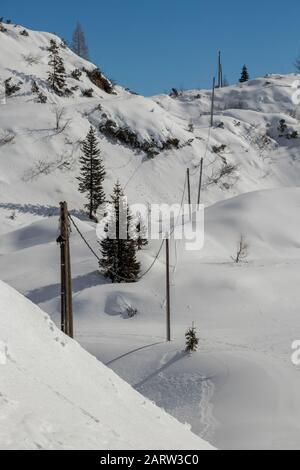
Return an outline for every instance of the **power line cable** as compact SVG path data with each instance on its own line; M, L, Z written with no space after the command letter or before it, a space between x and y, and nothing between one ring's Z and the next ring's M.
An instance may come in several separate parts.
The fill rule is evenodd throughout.
M101 259L97 254L80 230L70 213L68 213L68 216L73 225L83 241L91 252L100 263ZM161 253L164 244L166 239L167 234L163 240L155 257L153 261L147 270L136 279L140 280L146 276L152 269L156 263ZM179 214L173 227L169 234L169 237L174 233L177 223L182 211L186 190L187 182L187 178L185 178L185 182L182 196ZM128 282L128 278L123 278L115 272L111 272L116 275L118 279Z

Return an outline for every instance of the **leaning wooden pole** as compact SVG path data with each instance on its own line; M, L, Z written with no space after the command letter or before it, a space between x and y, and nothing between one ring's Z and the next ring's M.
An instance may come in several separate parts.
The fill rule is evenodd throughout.
M66 301L65 272L66 261L65 258L65 251L63 235L64 230L63 227L63 207L61 203L60 208L60 235L57 240L60 245L60 262L61 284L61 331L66 333Z
M69 238L69 234L70 230L69 225L69 223L67 228L68 232L67 243L66 249L67 247L67 287L68 285L67 291L68 297L67 306L68 328L68 335L72 338L74 338L73 314L72 297L72 285L71 266L70 247Z
M214 76L213 83L212 93L211 108L211 115L210 126L213 127L214 123L214 109L215 93L215 78Z
M67 335L73 338L74 333L73 328L72 294L71 273L70 248L69 243L69 233L70 231L67 202L60 202L60 235L57 241L60 245L61 261L60 259L61 269L61 330Z

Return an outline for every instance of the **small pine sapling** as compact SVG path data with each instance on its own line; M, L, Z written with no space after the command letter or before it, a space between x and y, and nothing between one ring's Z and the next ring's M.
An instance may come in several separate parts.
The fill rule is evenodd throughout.
M185 335L186 341L186 352L190 354L197 351L199 342L199 338L197 336L196 328L194 324L194 322L192 326L192 327L188 329Z

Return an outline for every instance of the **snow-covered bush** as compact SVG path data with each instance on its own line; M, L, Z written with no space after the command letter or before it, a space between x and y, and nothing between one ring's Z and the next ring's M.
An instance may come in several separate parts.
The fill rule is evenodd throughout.
M37 100L38 103L44 104L46 103L48 99L46 95L44 95L41 91L38 95Z
M115 94L114 87L110 80L107 79L98 68L94 69L90 71L84 68L83 71L85 72L92 83L99 88L109 94Z
M81 70L77 68L78 69L74 69L71 73L71 77L74 79L79 81L82 75L82 71Z
M37 55L34 55L30 53L28 54L23 54L22 56L25 62L29 65L37 65L39 64L41 60L41 56Z
M128 318L132 318L136 316L138 314L138 310L135 308L131 306L128 306L126 309L126 313L128 317Z
M111 119L107 118L99 127L99 130L105 135L109 138L116 140L124 144L129 146L134 149L138 149L145 152L149 158L153 158L158 155L160 152L174 148L178 149L180 145L179 139L173 138L169 138L167 139L159 145L154 142L154 140L149 141L147 140L142 140L138 135L138 134L128 127L119 127L116 122Z
M21 82L20 82L17 84L13 84L12 81L12 76L4 81L5 91L6 96L9 97L18 92L21 88Z
M16 211L12 211L8 218L13 221L16 220L17 216Z
M28 37L29 35L29 34L26 29L23 29L20 33L21 36Z
M82 96L89 98L92 98L93 96L94 90L91 88L87 89L83 89L81 90L82 92Z
M285 119L281 119L278 127L279 135L279 137L284 137L290 140L291 139L297 139L298 137L298 131L294 130L291 130L289 133L289 129L286 123L286 121Z
M219 146L213 146L212 148L212 152L216 154L217 154L221 153L225 151L227 147L227 145L223 144Z

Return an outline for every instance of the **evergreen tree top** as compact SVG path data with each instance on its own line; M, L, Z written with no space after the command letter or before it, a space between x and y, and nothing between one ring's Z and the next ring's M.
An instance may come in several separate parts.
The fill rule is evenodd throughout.
M120 183L118 179L114 186L113 191L114 194L120 196L124 196L124 192Z
M50 39L50 44L48 48L46 49L53 54L57 54L59 50L59 47L57 43L54 39Z
M97 138L95 129L91 126L85 140L83 141L82 145L82 149L84 153L85 157L89 159L93 157L95 158L99 156L101 152L99 147L99 143Z
M242 69L241 77L239 81L241 82L239 83L243 83L248 81L250 77L249 76L248 69L246 65L244 65Z

